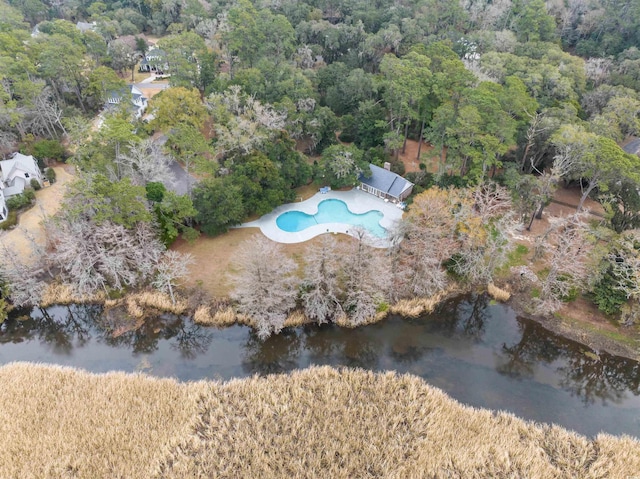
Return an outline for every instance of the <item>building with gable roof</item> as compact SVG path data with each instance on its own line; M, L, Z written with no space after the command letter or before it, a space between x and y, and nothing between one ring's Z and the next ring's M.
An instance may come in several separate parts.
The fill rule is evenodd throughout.
M20 153L14 153L10 159L0 161L0 173L1 171L0 185L4 198L23 193L24 189L29 186L32 179L36 179L42 186L42 174L36 160L30 155L24 155Z
M116 108L122 104L138 119L142 117L148 105L148 99L138 88L131 84L130 86L118 91L110 92L107 96L107 100L105 104L105 110L108 110Z
M361 174L360 181L360 188L364 191L384 199L388 199L394 201L403 201L411 194L414 184L397 174L390 171L390 167L389 163L385 163L385 169L372 164L368 164L372 175L368 178Z
M161 75L168 70L169 66L167 62L167 56L165 51L153 46L145 55L140 63L139 68L139 72L154 72Z

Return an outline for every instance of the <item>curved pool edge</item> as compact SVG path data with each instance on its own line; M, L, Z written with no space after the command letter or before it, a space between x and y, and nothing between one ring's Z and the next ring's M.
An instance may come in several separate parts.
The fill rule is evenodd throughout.
M381 227L389 230L402 218L403 210L397 208L395 204L386 202L381 199L357 189L346 191L330 191L325 194L316 193L313 197L301 202L283 204L257 220L240 225L237 227L257 227L268 238L276 242L287 244L301 243L320 235L329 233L344 234L355 237L356 226L340 223L327 223L315 225L298 232L287 232L280 229L276 223L277 216L290 211L299 211L311 215L317 214L319 202L329 199L337 199L345 202L349 211L355 214L364 214L372 210L380 211L383 215L379 223ZM387 238L378 238L366 232L363 240L366 244L378 248L387 248L392 245Z

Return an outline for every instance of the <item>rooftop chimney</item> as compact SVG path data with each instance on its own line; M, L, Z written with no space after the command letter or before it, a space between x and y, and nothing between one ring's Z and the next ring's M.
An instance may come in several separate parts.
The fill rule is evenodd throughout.
M389 172L390 170L390 162L385 162L384 165L384 169L388 170Z

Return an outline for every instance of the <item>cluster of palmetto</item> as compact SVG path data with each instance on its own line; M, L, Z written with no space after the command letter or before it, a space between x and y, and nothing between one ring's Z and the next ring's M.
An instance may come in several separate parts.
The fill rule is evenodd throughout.
M406 218L391 231L393 245L385 250L371 248L363 242L365 231L359 231L355 238L338 242L332 235L324 235L307 247L302 267L283 253L278 245L260 236L256 236L247 241L238 255L237 266L238 272L234 277L235 290L233 294L239 312L253 318L260 337L266 337L281 330L290 311L297 307L301 308L310 320L319 323L332 321L353 326L365 323L402 298L428 297L446 289L455 278L477 284L490 282L496 269L504 263L513 244L512 234L518 223L513 219L509 195L502 187L488 184L471 189L430 189L416 197Z

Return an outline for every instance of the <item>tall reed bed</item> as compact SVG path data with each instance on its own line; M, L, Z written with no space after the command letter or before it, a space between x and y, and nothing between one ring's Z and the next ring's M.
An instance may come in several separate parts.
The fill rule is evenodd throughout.
M278 478L283 477L410 477L621 478L637 474L640 469L640 441L627 437L618 438L602 434L591 440L556 426L537 425L506 414L463 406L415 376L320 367L287 374L220 382L179 383L171 380L119 373L95 375L66 368L16 363L0 368L0 434L5 440L0 451L0 477L151 478L234 477Z

